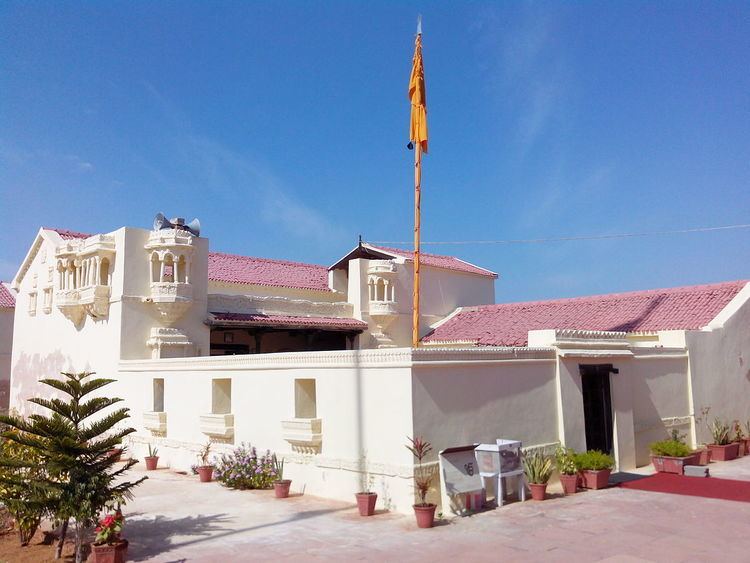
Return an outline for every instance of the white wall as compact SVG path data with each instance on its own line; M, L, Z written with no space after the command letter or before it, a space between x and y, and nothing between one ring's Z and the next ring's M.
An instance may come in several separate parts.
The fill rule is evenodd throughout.
M204 358L125 361L120 364L120 394L132 410L132 423L139 431L133 446L136 455L143 455L147 441L159 444L160 463L184 471L196 462L197 445L208 441L200 427L199 416L211 412L211 379L232 378L232 409L235 419L234 443L247 442L262 450L270 449L286 459L285 476L294 480L291 489L352 502L360 486L360 461L364 451L381 501L395 510L408 511L412 505L411 456L403 445L412 430L409 351L375 351L307 352ZM317 417L322 419L323 444L320 454L306 455L295 452L283 437L281 421L294 418L294 378L316 379ZM152 381L154 377L165 378L164 402L168 428L164 437L154 437L142 427L142 413L152 409ZM227 450L231 445L217 446L217 451Z
M736 418L744 423L750 418L750 329L750 304L747 300L750 291L748 286L727 306L732 312L723 322L711 330L686 332L686 340L689 350L690 374L693 397L694 414L699 415L702 407L711 407L710 418L717 417L730 422ZM697 427L698 442L703 443L710 441L710 435L703 424Z

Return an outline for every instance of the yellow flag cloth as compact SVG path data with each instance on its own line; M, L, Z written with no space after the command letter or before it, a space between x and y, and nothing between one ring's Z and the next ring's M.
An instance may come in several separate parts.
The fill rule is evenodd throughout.
M411 102L410 133L410 140L421 145L423 153L427 153L428 141L427 119L426 112L426 96L422 53L421 34L418 34L416 38L412 69L410 78L408 95Z

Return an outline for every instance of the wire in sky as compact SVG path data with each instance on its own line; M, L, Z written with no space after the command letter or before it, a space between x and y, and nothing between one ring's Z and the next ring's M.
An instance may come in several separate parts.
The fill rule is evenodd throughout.
M750 224L737 224L735 225L715 226L663 231L656 231L636 233L628 233L593 235L524 239L488 240L448 241L433 241L421 242L421 245L475 245L506 244L538 244L554 242L596 240L635 238L681 234L744 229L750 228ZM367 241L373 244L384 244L400 246L407 246L414 243L411 241Z

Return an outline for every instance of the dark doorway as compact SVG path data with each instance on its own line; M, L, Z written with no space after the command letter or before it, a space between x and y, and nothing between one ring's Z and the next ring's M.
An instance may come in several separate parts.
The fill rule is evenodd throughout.
M580 365L585 423L586 444L588 450L598 450L609 454L613 454L613 427L610 384L610 373L616 373L611 364L605 365Z

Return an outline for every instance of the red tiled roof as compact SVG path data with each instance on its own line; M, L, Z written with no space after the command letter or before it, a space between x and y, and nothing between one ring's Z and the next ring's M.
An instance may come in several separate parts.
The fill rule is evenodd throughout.
M330 291L328 284L328 269L323 266L287 261L250 257L214 252L209 252L208 279L214 281L252 285L271 286L322 291Z
M15 308L15 297L13 293L4 285L4 283L0 282L0 308Z
M235 324L243 326L261 326L279 328L318 328L330 330L344 330L361 331L367 329L367 323L356 319L328 317L309 317L286 315L247 314L241 313L211 313L213 318L210 322L214 324Z
M93 235L62 229L44 227L44 230L48 230L56 232L65 240L78 239L84 239L89 237Z
M440 255L420 252L420 263L427 266L481 275L497 278L498 274L474 265L452 256ZM374 246L367 244L370 248L405 258L410 261L413 260L414 252L408 250L386 247Z
M486 346L527 346L529 330L562 329L636 332L678 329L699 329L707 325L745 285L747 280L713 284L544 301L488 305L463 309L422 340L428 342L467 341Z

